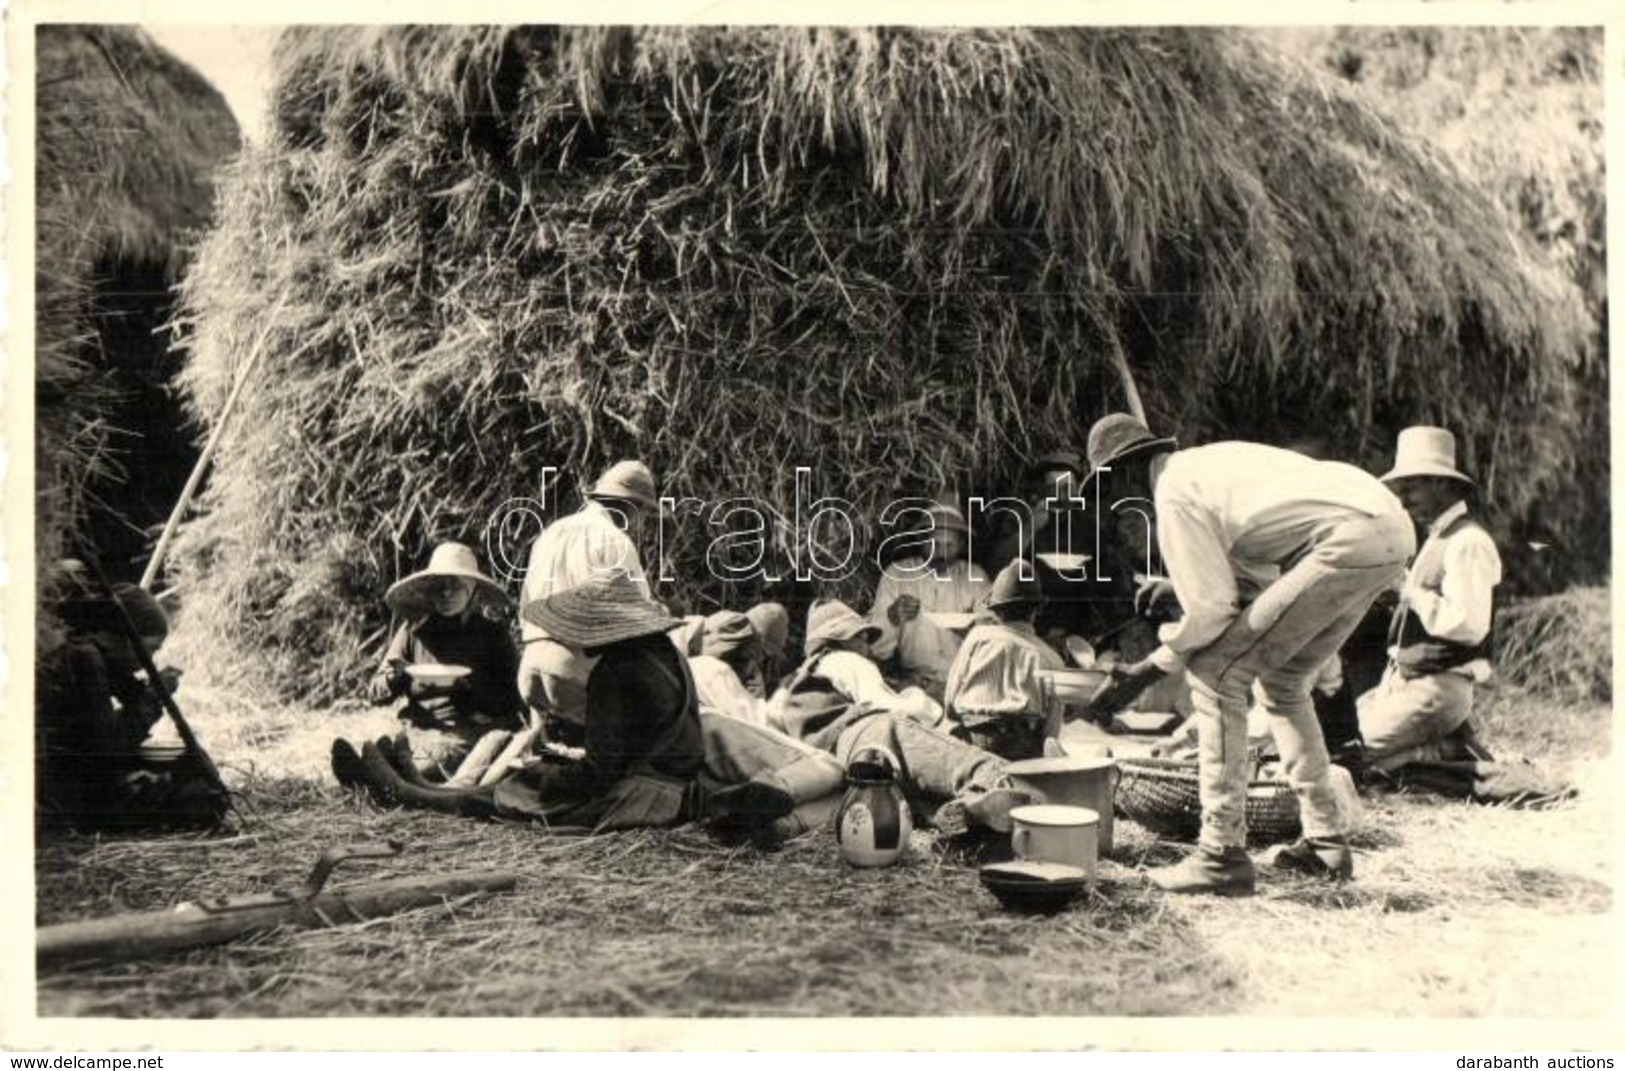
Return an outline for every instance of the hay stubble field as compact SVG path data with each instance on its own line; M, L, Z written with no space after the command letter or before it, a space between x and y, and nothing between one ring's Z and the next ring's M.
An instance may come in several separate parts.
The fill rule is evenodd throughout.
M395 836L410 846L399 860L361 863L348 879L499 867L522 876L515 894L436 906L340 929L285 932L140 963L89 965L40 977L37 1009L42 1016L156 1017L1193 1015L1590 1017L1611 1008L1613 803L1604 774L1611 711L1605 704L1563 705L1510 689L1495 693L1486 712L1491 740L1570 769L1585 791L1577 802L1547 812L1510 811L1405 794L1371 797L1353 885L1339 889L1285 876L1266 876L1255 899L1172 899L1148 888L1137 869L1176 858L1184 850L1123 823L1120 848L1089 899L1053 918L1008 915L977 883L978 848L940 845L919 831L904 866L863 872L844 867L828 834L813 834L771 852L720 844L698 827L577 838L417 812L383 811L340 790L322 770L325 745L336 731L358 739L390 729L387 713L359 708L271 710L216 721L230 701L196 703L201 726L243 792L243 814L229 835L140 841L75 837L39 846L37 921L46 923L262 890L298 879L323 846Z

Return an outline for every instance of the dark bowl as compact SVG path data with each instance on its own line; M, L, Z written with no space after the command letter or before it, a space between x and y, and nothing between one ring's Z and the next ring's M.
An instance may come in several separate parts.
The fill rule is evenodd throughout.
M1024 913L1053 913L1063 910L1082 896L1090 886L1087 873L1079 868L1049 863L1018 861L990 864L981 868L980 875L982 883L1006 909Z

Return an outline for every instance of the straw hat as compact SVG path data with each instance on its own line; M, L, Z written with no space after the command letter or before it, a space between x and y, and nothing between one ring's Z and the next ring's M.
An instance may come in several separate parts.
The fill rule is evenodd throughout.
M638 461L624 460L614 464L601 475L589 493L589 497L596 499L614 499L633 502L651 509L658 507L658 499L653 474L647 466Z
M955 505L939 502L931 506L927 511L932 519L932 530L939 529L969 534L969 526L961 510Z
M783 655L788 641L789 625L789 614L785 607L775 602L765 602L752 607L744 614L750 621L766 654L776 658Z
M1471 485L1475 482L1456 468L1456 444L1454 434L1445 428L1426 426L1415 426L1401 430L1398 438L1394 468L1380 478L1386 482L1415 477L1438 477L1455 479Z
M596 580L526 604L522 611L523 620L546 630L550 636L569 646L584 649L600 647L646 635L668 632L683 622L672 617L663 606L648 598L636 581L623 573L616 573L606 580Z
M721 658L758 642L755 629L747 615L738 611L722 610L708 616L704 622L701 654Z
M838 599L815 603L809 610L805 647L809 655L827 646L863 635L871 644L880 638L881 630Z
M1034 459L1028 466L1028 471L1036 476L1050 471L1064 470L1076 473L1082 471L1083 467L1082 459L1074 449L1064 448L1046 453Z
M1042 588L1030 564L1019 557L1004 567L994 579L985 602L985 607L991 609L1015 603L1026 603L1037 604L1042 602ZM1023 566L1029 575L1026 579L1022 577Z
M1139 420L1127 413L1112 413L1095 422L1088 435L1087 454L1091 470L1098 470L1111 464L1150 450L1170 451L1177 448L1177 440L1171 437L1157 437Z
M435 547L427 567L400 580L390 587L385 595L386 604L395 612L404 613L429 609L428 591L437 579L446 577L464 579L473 582L474 592L473 602L493 607L507 607L509 600L501 586L480 571L476 557L472 549L462 543L446 542Z

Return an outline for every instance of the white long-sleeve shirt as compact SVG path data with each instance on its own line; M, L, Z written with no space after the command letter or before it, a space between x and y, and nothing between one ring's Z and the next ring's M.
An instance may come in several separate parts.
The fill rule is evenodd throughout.
M963 641L955 631L939 628L924 615L933 612L959 613L973 611L987 587L987 575L980 567L961 559L952 563L946 575L939 576L923 560L915 558L894 563L883 570L869 620L881 630L881 636L871 647L874 658L882 661L897 653L903 667L934 680L944 680ZM912 595L920 601L920 615L897 625L889 620L889 610L902 595Z
M1427 536L1407 572L1401 592L1402 601L1413 610L1430 636L1467 645L1481 643L1491 628L1493 610L1493 593L1502 576L1501 560L1492 538L1478 525L1463 525L1446 535L1447 530L1468 513L1466 502L1458 502L1429 525ZM1488 662L1480 658L1462 669L1481 680L1489 675Z
M1353 465L1312 459L1292 451L1247 442L1222 442L1169 454L1155 487L1158 544L1183 611L1182 618L1160 630L1162 645L1152 656L1153 663L1169 671L1222 635L1239 613L1241 579L1262 581L1290 565L1328 528L1355 518L1405 514L1401 502L1376 478Z
M618 571L625 572L636 580L646 598L649 592L636 545L616 524L613 515L599 502L589 499L581 510L548 526L532 545L521 591L521 606L596 580L606 579ZM546 637L547 633L539 626L524 620L521 632L525 641Z

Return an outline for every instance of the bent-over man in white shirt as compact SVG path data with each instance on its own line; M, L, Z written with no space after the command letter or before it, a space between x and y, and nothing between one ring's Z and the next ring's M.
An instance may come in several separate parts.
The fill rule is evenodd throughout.
M1127 414L1113 414L1096 423L1090 434L1089 459L1096 470L1109 470L1112 496L1154 497L1158 544L1184 616L1160 630L1161 646L1147 658L1123 669L1095 706L1102 713L1120 709L1177 665L1186 668L1198 730L1202 823L1198 851L1179 864L1150 872L1152 882L1169 891L1248 895L1256 875L1247 853L1245 803L1250 775L1246 725L1251 685L1257 679L1288 778L1299 797L1304 839L1275 853L1275 865L1338 878L1352 876L1352 860L1328 771L1327 749L1310 700L1311 685L1324 662L1339 649L1380 593L1396 584L1415 548L1413 528L1399 500L1374 477L1351 465L1317 460L1286 450L1247 442L1223 442L1181 451ZM1241 586L1272 575L1254 600L1241 607Z

